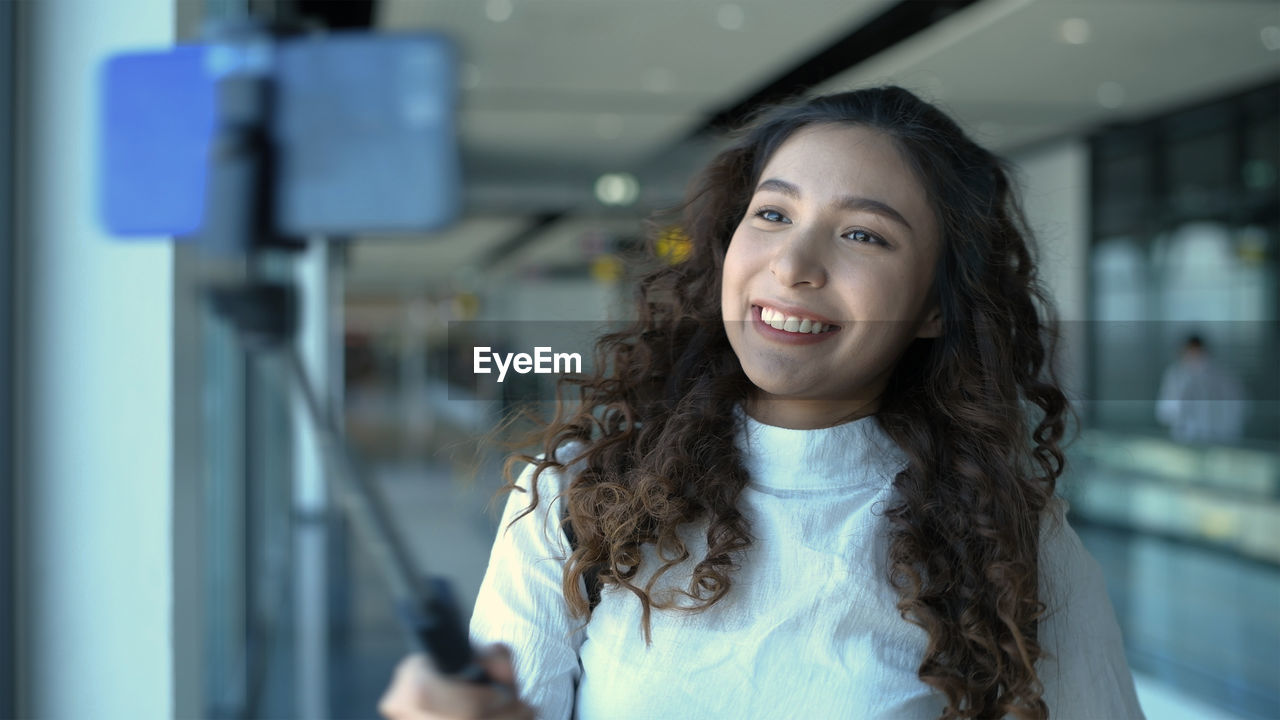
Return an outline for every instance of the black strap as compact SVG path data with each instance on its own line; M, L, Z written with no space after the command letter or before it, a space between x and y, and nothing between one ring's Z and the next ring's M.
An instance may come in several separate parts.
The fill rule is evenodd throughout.
M599 605L602 588L600 578L601 564L588 567L584 573L584 580L586 585L589 607L592 611ZM568 540L571 550L577 549L577 539L571 523L566 516L563 523L563 530Z

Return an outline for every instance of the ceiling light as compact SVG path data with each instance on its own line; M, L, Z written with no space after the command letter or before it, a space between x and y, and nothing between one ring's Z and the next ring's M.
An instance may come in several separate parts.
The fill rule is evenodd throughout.
M743 9L740 5L729 3L721 5L718 9L716 16L717 24L723 29L732 31L741 30L743 27L745 19L745 14Z
M1261 29L1261 40L1263 45L1267 50L1272 51L1280 50L1280 27L1276 26L1266 26Z
M594 188L597 199L605 205L618 206L627 206L633 204L639 196L639 184L637 179L629 173L610 173L600 176L597 180Z
M1087 20L1080 18L1069 18L1061 22L1058 33L1061 41L1069 44L1080 45L1088 43L1091 35L1091 27Z
M1104 108L1113 109L1120 107L1123 103L1125 99L1125 90L1121 85L1113 81L1105 81L1098 86L1096 95L1098 103Z
M493 22L504 22L510 18L514 9L513 4L511 0L487 0L485 4L485 13L487 18Z

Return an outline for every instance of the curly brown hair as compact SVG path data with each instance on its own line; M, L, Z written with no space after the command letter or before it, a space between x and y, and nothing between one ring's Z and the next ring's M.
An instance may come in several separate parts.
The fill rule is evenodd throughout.
M683 207L683 229L693 244L687 259L646 274L637 287L637 320L624 331L607 334L597 342L594 374L561 379L556 415L537 434L541 457L519 455L508 464L508 477L518 461L534 463L535 473L576 465L564 495L576 543L564 569L562 589L574 615L588 619L592 608L580 590L585 573L598 572L601 583L625 588L639 599L647 641L651 611L674 606L651 595L658 577L691 557L676 528L695 522L706 522L707 554L697 562L686 591L701 611L729 594L740 558L754 541L737 501L749 477L735 443L741 419L735 410L753 390L728 342L721 315L721 276L726 250L766 162L784 141L806 125L839 124L869 127L890 136L928 194L941 233L933 289L944 320L940 337L913 340L894 368L876 413L879 423L910 460L894 480L895 504L886 511L889 531L888 581L898 594L900 616L926 630L929 642L917 675L948 699L942 718L1048 717L1034 663L1046 654L1037 641L1037 623L1046 610L1038 595L1039 526L1065 462L1061 446L1069 407L1051 365L1055 336L1049 301L1038 282L1027 229L1004 162L972 141L948 115L902 88L884 87L837 94L774 108L760 118L698 176ZM642 586L634 584L648 543L663 563ZM575 458L556 457L569 441L582 442ZM535 483L529 512L538 504Z

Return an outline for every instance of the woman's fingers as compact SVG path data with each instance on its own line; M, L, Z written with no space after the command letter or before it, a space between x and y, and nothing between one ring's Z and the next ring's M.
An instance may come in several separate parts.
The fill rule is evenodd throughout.
M418 654L408 656L397 666L391 685L379 702L378 711L389 720L433 720L447 718L482 718L496 720L532 720L534 712L516 698L513 668L509 651L496 648L482 654L480 662L496 683L485 685L464 682L440 675L425 656Z
M422 691L429 671L424 657L420 654L414 654L406 657L397 665L390 685L379 701L378 712L389 720L425 720L431 716L427 714L428 700Z
M482 666L492 679L498 682L512 687L516 685L513 661L510 651L506 646L497 645L482 653L480 660Z

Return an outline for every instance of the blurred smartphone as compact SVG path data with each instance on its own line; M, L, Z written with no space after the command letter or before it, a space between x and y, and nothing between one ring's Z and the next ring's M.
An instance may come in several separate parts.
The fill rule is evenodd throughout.
M349 32L282 40L273 45L271 68L276 108L272 130L276 168L274 188L276 231L283 236L421 233L450 224L460 211L461 192L455 123L457 58L452 42L437 34L377 34ZM209 153L215 130L215 77L210 46L188 45L157 51L120 54L105 61L100 77L99 214L108 232L123 236L188 236L198 233L204 219Z

